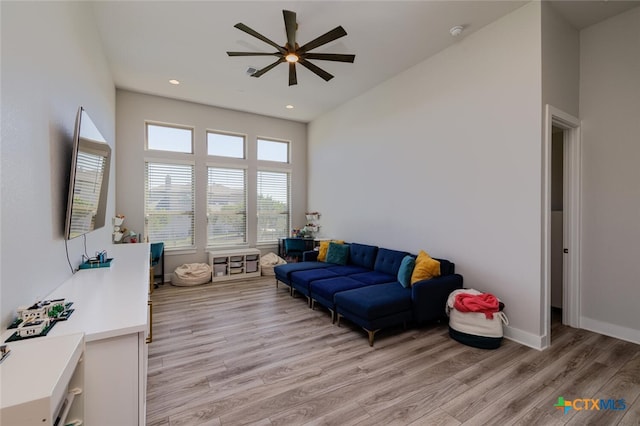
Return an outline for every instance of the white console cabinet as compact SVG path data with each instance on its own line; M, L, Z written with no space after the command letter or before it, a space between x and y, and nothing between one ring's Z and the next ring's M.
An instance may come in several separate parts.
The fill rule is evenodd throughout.
M212 271L212 282L255 277L261 276L260 263L260 251L257 249L248 249L222 250L209 252L209 261Z
M78 333L55 337L42 337L15 342L10 344L11 353L0 366L0 399L1 403L0 416L0 425L40 426L69 425L82 425L84 420L84 379L83 375L84 369L83 357L84 343L83 334Z
M57 323L46 336L30 339L35 343L43 339L79 333L84 334L84 425L94 426L133 425L144 426L146 421L146 385L148 349L146 342L149 324L148 315L149 267L150 253L148 243L113 245L107 248L108 257L113 259L110 267L80 270L44 299L64 298L72 303L75 310L68 320ZM30 383L38 384L40 378L25 369L24 380ZM43 365L49 363L45 353L42 359ZM3 395L6 378L2 377ZM8 360L18 354L12 353ZM11 334L5 334L3 341ZM27 340L15 343L28 343Z

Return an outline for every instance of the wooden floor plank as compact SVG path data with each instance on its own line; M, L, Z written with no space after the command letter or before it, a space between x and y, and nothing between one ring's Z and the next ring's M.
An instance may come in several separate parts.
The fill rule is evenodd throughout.
M450 426L481 424L555 425L576 424L638 425L640 414L640 346L583 330L572 329L555 322L552 327L553 343L548 350L540 352L506 340L498 350L483 350L462 345L449 337L447 324L431 324L417 328L383 330L377 334L374 348L368 345L366 332L345 320L338 326L331 323L328 311L323 308L309 309L304 297L291 297L285 288L276 288L273 276L190 287L176 287L166 284L154 291L154 342L149 345L147 426L256 425L441 425ZM619 412L577 412L565 414L554 407L558 397L608 398L616 394L627 401L627 409Z

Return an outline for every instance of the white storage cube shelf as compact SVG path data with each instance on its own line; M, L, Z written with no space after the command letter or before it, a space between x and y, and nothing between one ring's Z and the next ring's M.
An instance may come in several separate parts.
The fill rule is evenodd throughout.
M259 259L260 257L260 251L257 249L238 249L236 250L222 250L209 252L209 261L212 271L212 282L246 278L257 277L261 275Z

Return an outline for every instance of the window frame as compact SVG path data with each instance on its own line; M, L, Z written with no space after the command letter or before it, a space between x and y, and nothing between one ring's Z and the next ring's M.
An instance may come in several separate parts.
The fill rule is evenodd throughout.
M291 160L292 156L291 152L292 148L292 144L290 140L280 139L268 137L256 136L256 159L259 163L264 162L265 164L278 165L291 165ZM286 161L268 160L258 158L259 152L259 145L260 141L280 143L286 144L287 148L287 157Z
M194 252L197 248L196 237L197 232L196 228L197 224L197 193L196 189L197 179L197 169L195 160L187 160L163 157L144 157L144 193L143 202L144 224L144 232L149 242L157 242L151 241L149 231L149 219L150 215L147 209L148 198L149 194L148 187L148 167L149 163L170 166L191 166L191 208L191 245L177 246L173 246L166 241L162 241L165 243L165 251L174 253L174 254ZM176 152L173 154L185 154Z
M207 162L206 167L207 173L205 213L207 218L206 241L206 249L218 249L226 247L249 247L249 172L249 167L245 164L235 164L235 162L226 163L212 162ZM227 244L211 244L211 240L209 234L209 222L210 218L209 213L209 177L210 169L217 169L240 170L244 170L244 213L245 219L244 242Z
M187 155L191 156L195 155L195 128L192 126L183 125L168 123L160 122L149 120L145 120L144 125L144 150L148 152L167 153L178 155ZM191 151L189 152L178 151L157 149L155 148L149 148L149 125L153 126L184 130L189 130L191 134L191 138L190 145Z
M248 138L247 134L224 131L213 129L205 129L205 151L208 158L222 159L234 161L246 161L248 158ZM243 157L237 157L225 156L214 154L209 154L209 134L215 134L227 136L237 137L241 137L243 141Z
M256 190L255 194L256 208L256 221L255 234L256 245L271 245L278 242L278 238L285 238L289 236L292 224L292 176L293 174L291 168L282 168L262 166L259 164L256 170ZM260 240L260 211L258 198L260 194L259 179L260 172L275 173L282 173L287 175L287 217L287 225L283 235L277 235L274 239L264 240ZM265 163L273 163L271 162L265 161Z

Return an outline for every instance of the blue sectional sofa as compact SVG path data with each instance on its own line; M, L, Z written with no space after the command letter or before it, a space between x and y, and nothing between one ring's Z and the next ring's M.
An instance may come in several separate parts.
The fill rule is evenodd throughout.
M302 262L274 266L276 285L282 283L288 286L292 295L299 293L307 298L309 307L314 308L316 302L330 310L333 323L344 318L362 327L368 334L369 344L373 346L375 333L381 329L409 323L422 324L427 322L446 318L445 308L448 296L453 291L462 287L463 279L461 275L455 273L455 265L447 260L439 258L441 276L417 282L406 288L398 281L398 274L402 261L410 253L355 243L349 243L347 261L343 264L323 262L317 260L318 251L304 252Z

